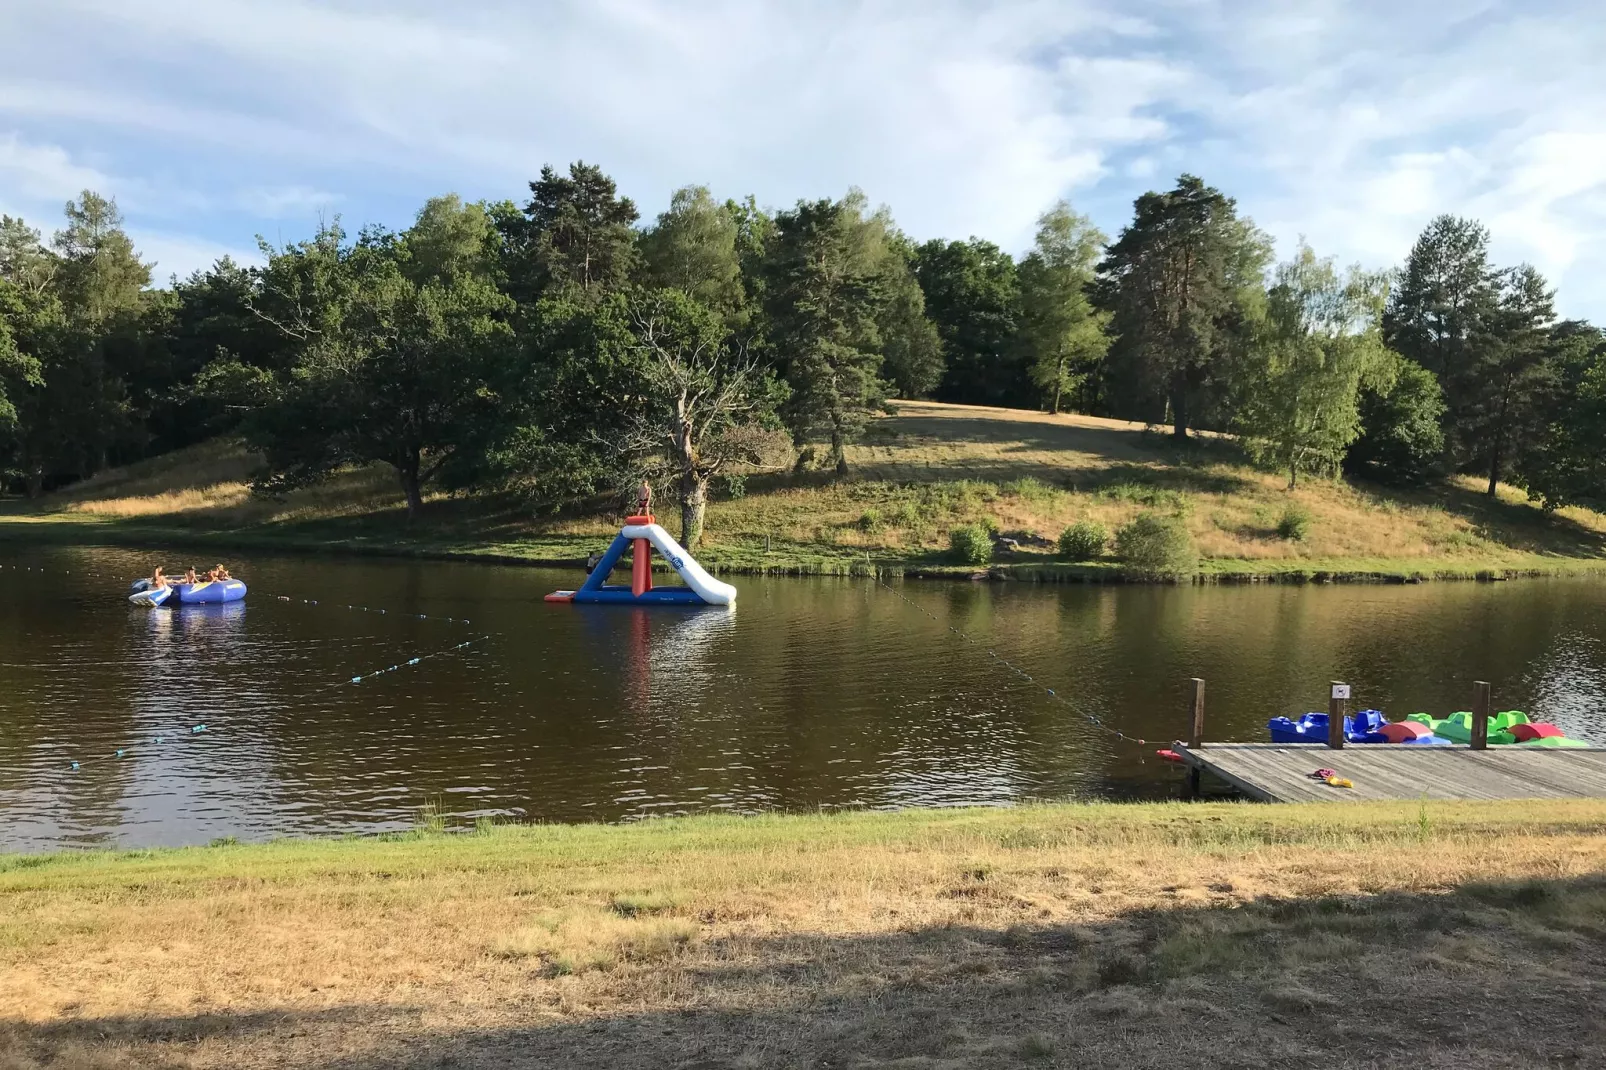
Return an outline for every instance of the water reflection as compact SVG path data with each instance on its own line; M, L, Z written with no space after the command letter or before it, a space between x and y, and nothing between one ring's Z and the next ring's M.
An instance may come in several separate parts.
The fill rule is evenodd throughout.
M23 575L0 615L0 845L33 849L66 843L154 843L408 826L427 800L464 819L490 814L546 820L629 819L665 813L1012 802L1026 797L1167 795L1177 776L1152 753L1184 730L1186 678L1206 676L1212 737L1259 739L1267 717L1319 707L1328 679L1349 679L1360 702L1397 713L1465 708L1473 678L1494 680L1498 705L1550 717L1573 734L1606 740L1606 583L1560 582L1329 588L1112 588L906 583L900 589L923 613L873 583L746 579L737 611L545 605L540 596L574 577L536 570L427 563L259 558L235 566L254 589L246 604L132 611L120 594L128 576L149 572L151 555L77 548L29 555L72 575ZM365 675L482 633L487 643L376 677ZM992 647L1064 697L1060 703L990 658ZM321 606L276 601L274 593L318 590ZM1098 730L1095 718L1151 742L1138 747ZM405 616L417 612L474 619L474 628ZM345 603L389 607L391 615L345 611Z

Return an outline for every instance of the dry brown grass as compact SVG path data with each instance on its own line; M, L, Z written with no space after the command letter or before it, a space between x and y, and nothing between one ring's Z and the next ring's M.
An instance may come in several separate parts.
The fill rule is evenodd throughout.
M1007 533L1032 533L1051 540L1075 520L1094 519L1112 532L1146 509L1182 515L1208 571L1471 572L1483 569L1541 569L1606 565L1606 516L1578 509L1547 517L1510 487L1492 501L1470 480L1452 480L1428 490L1405 493L1314 479L1287 491L1284 477L1247 465L1230 439L1210 435L1183 449L1140 425L1098 418L902 401L897 414L875 421L863 443L851 448L852 478L753 476L743 496L717 496L708 513L706 557L715 567L770 569L871 558L882 565L941 565L952 527L990 519ZM252 530L271 539L355 538L372 547L390 540L454 551L571 559L618 529L616 515L535 515L507 502L431 499L430 519L400 531L401 496L384 465L351 472L273 501L250 496L246 483L255 461L238 443L215 442L110 473L48 498L40 510L11 510L4 519L13 523L65 518L150 524L207 532ZM1310 514L1309 531L1299 540L1280 537L1277 521L1291 505ZM1005 560L1029 566L1053 561L1053 550L1039 546Z
M357 517L401 509L404 499L390 470L380 465L339 473L324 483L271 498L252 495L251 480L260 468L260 459L236 440L219 439L101 474L45 498L42 510L109 519L168 518L226 528L344 517Z
M1325 479L1308 479L1291 492L1283 475L1255 469L1238 456L1231 440L1208 435L1191 451L1181 454L1164 435L1132 423L1081 416L901 402L898 416L879 423L852 455L858 477L904 483L972 481L968 499L930 517L930 523L894 529L902 545L935 549L945 542L946 526L991 516L1006 530L1035 532L1052 538L1075 520L1093 519L1112 530L1146 509L1183 513L1202 557L1220 561L1295 560L1318 561L1463 557L1495 561L1568 548L1600 556L1606 536L1606 516L1583 510L1565 510L1549 522L1515 488L1503 487L1498 504L1486 501L1473 479L1457 479L1429 493L1402 494ZM792 510L808 519L790 531L795 538L828 528L847 529L838 540L851 545L873 545L882 540L851 531L864 506L849 486L846 496L818 490L810 502L797 501ZM1313 518L1308 536L1298 542L1278 537L1276 529L1281 512L1292 504L1305 508ZM733 522L744 510L739 501L730 510Z
M1593 1065L1604 1035L1594 1010L1606 985L1606 803L1260 807L1242 805L1056 806L1004 811L680 820L623 828L536 828L390 842L302 843L43 861L0 860L0 1067L211 1066L985 1067L1118 1065L1199 1066L1461 1066Z

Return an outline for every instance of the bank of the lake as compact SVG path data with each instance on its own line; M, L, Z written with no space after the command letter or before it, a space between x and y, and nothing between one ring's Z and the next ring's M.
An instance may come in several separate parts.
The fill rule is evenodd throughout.
M1059 559L1053 541L1071 522L1090 520L1112 531L1145 510L1180 517L1199 552L1198 581L1418 581L1596 573L1606 569L1606 517L1581 509L1546 515L1511 487L1490 499L1468 481L1452 480L1411 492L1315 479L1289 491L1281 476L1250 467L1228 439L1204 439L1182 448L1136 424L1078 416L905 402L850 451L850 477L757 475L716 489L699 558L714 571L739 574L892 575L1092 582L1127 580L1124 564L1109 554L1082 564ZM305 550L556 565L580 563L618 529L609 510L537 516L514 498L435 496L415 522L406 520L394 482L382 468L354 471L272 502L252 497L248 485L255 461L239 444L219 441L107 473L36 502L0 503L0 537L16 542L85 543L237 550ZM990 523L1018 543L986 567L960 563L947 549L953 527Z
M1606 1044L1596 1007L1606 986L1606 802L1269 806L1238 804L1041 805L1002 809L662 820L623 826L496 827L479 832L0 858L0 1066L48 1066L534 1067L1178 1065L1288 1066L1313 1059L1332 1067L1583 1065ZM1457 1014L1423 993L1485 993L1526 1012Z

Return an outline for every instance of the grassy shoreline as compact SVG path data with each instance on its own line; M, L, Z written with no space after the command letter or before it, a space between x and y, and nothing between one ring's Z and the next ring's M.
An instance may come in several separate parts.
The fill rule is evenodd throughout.
M0 856L0 1067L371 1067L983 1067L1108 1065L1174 1067L1179 1049L1200 1065L1287 1066L1319 1055L1324 1065L1373 1067L1562 1065L1606 1041L1595 1007L1606 986L1606 802L1264 806L1248 804L1043 804L1004 809L669 819L624 826L545 826L165 850ZM1449 1014L1437 994L1490 991L1544 1014Z
M142 521L0 515L0 545L110 545L126 547L327 554L495 564L523 567L580 568L590 553L606 542L593 535L556 535L508 543L491 541L481 544L423 534L387 538L314 523L281 530L211 530ZM1148 583L1125 574L1119 562L998 561L986 566L956 564L930 552L900 556L889 552L823 553L814 547L776 543L770 549L717 547L698 553L699 560L715 574L744 575L879 577L974 581L979 580L1087 584ZM1406 584L1439 581L1494 582L1519 579L1606 576L1606 560L1523 554L1479 558L1204 560L1195 574L1174 581L1186 584L1368 584ZM656 570L666 571L664 562L655 561Z
M1169 513L1182 519L1201 555L1193 583L1411 582L1606 573L1606 516L1576 509L1546 516L1509 487L1492 500L1461 481L1407 493L1318 480L1289 491L1279 477L1249 467L1230 440L1205 438L1182 449L1139 426L1105 419L921 403L901 403L899 415L878 419L863 443L851 448L851 478L756 476L715 496L699 558L710 570L730 574L871 575L1043 582L1129 582L1120 562L1108 556L1080 564L1058 559L1051 542L1072 521L1089 520L1113 530L1142 511ZM215 442L102 475L33 503L0 503L0 541L329 552L574 567L616 533L618 519L607 512L536 516L510 498L436 496L416 524L403 517L398 493L383 469L356 470L274 502L251 497L248 484L255 460L236 443ZM948 530L983 520L1022 543L987 566L959 564L947 550ZM1278 534L1288 510L1304 513L1309 529L1297 539Z

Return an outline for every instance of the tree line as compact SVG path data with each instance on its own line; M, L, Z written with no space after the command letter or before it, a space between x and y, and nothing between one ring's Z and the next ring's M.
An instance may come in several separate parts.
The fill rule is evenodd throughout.
M523 203L431 198L406 230L326 224L308 239L276 246L260 240L260 266L224 261L156 289L111 200L86 190L48 242L22 220L0 216L0 479L29 496L101 469L228 432L242 435L266 460L258 488L269 494L313 483L350 464L388 463L415 515L428 488L513 491L548 507L647 479L672 490L688 545L696 545L711 484L722 475L788 467L847 471L846 448L892 397L1077 411L1165 424L1179 440L1199 428L1235 432L1258 460L1288 475L1350 473L1411 484L1459 471L1518 484L1545 507L1606 503L1606 334L1555 314L1553 289L1531 265L1494 266L1482 225L1448 215L1432 220L1398 270L1341 269L1302 243L1290 261L1274 264L1271 240L1225 195L1192 175L1136 199L1133 218L1112 241L1062 201L1041 215L1033 247L1019 258L981 239L913 241L858 191L774 211L689 186L649 223L598 166L545 167Z

